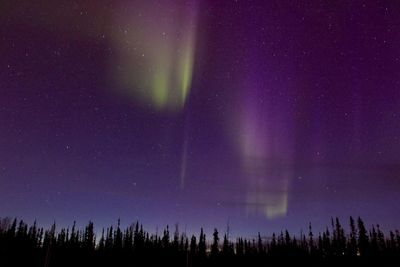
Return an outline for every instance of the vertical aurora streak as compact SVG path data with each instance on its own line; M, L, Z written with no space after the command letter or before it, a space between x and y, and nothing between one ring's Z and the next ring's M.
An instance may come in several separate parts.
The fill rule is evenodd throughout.
M187 170L187 162L188 144L188 140L187 136L185 136L183 145L181 162L180 175L180 188L183 190L185 187L185 182Z
M242 89L237 101L241 104L237 115L239 119L238 140L242 157L242 169L247 185L245 203L246 211L248 215L255 214L261 214L269 219L273 219L283 217L287 214L290 183L290 179L293 174L293 140L290 133L293 131L292 127L290 110L278 99L283 90L288 96L292 92L280 85L275 85L275 89L259 77L262 75L256 73L260 64L259 59L250 56L250 61L253 67L254 72L239 76L242 81L241 85ZM282 125L282 121L289 122Z
M115 36L114 43L119 52L119 60L114 63L121 67L117 71L113 70L115 78L119 83L122 90L145 104L150 104L158 110L164 110L177 111L182 109L189 94L192 80L196 37L197 19L197 6L196 1L186 2L183 8L175 1L165 1L160 3L148 2L132 3L125 12L125 16L116 17L115 25L124 25Z

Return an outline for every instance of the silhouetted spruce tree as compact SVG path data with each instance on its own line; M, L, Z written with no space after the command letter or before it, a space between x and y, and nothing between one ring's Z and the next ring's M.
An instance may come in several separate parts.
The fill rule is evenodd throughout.
M246 239L243 240L244 248L244 252L245 256L248 256L250 253L250 242Z
M176 251L178 251L179 245L179 225L177 224L175 224L175 229L174 236L172 244L173 249Z
M164 248L168 248L169 246L170 237L169 234L169 229L168 224L166 228L164 231L162 239L162 244Z
M113 234L113 226L109 226L111 227L107 228L107 235L105 243L105 246L106 250L110 250L113 249L114 245Z
M38 235L38 240L37 242L39 247L43 242L44 234L44 230L42 226L38 231L39 232Z
M189 251L189 240L186 236L185 234L185 243L184 250L187 254Z
M369 253L374 255L375 257L378 252L378 240L377 233L375 229L375 227L373 224L372 229L369 234L370 244L370 249Z
M13 221L13 222L11 226L8 231L8 237L11 239L13 239L15 236L17 224L17 219L16 217Z
M323 255L327 253L324 253L324 244L323 239L321 235L321 233L319 233L318 238L318 249L319 255L325 256Z
M276 235L274 232L272 235L271 245L269 246L271 246L271 250L272 250L276 249L277 245L277 242Z
M67 236L65 228L62 228L57 237L57 247L63 249L65 247L67 240Z
M226 234L224 234L222 249L222 252L225 257L229 257L233 255L234 253L233 249L228 239Z
M190 245L190 254L193 258L197 253L197 246L196 237L193 235L192 234Z
M285 247L289 248L291 245L291 240L290 235L288 231L289 230L285 230L285 244L284 242Z
M143 239L142 232L140 229L143 227L139 226L139 222L137 221L135 225L135 228L133 234L133 246L135 251L138 252L142 250L143 248ZM168 234L168 243L169 241L169 232ZM167 227L168 229L168 226ZM165 235L165 232L164 233Z
M309 224L309 232L308 237L309 235L309 241L308 246L309 244L309 250L310 254L313 254L315 251L315 247L313 235L311 221Z
M84 235L84 246L86 249L93 250L95 245L95 240L94 225L92 221L89 221L88 225L86 227Z
M122 232L120 228L120 219L118 219L117 223L117 227L114 233L114 249L119 250L123 249L122 248Z
M188 247L187 240L186 236L183 234L181 234L180 238L179 247L179 251L183 252L187 251Z
M386 248L386 243L384 233L381 231L380 226L381 225L377 224L377 236L378 248L380 252L385 250Z
M306 250L305 248L307 247L307 243L306 238L302 230L300 232L299 241L299 245L302 250Z
M239 257L244 255L244 245L243 240L242 238L238 238L236 242L236 255L239 256Z
M397 252L400 252L400 234L399 230L395 230L396 240L397 246L396 244Z
M358 255L357 254L358 247L357 246L357 235L355 223L353 218L350 215L350 235L348 247L348 251L349 255L354 256Z
M397 248L396 244L395 235L392 230L391 232L390 230L389 234L390 238L388 243L389 243L390 252L392 253L392 254L396 252Z
M78 235L76 231L76 221L74 221L73 224L71 232L70 241L70 246L71 248L75 248L77 246L78 242Z
M204 258L206 255L206 236L203 231L203 228L201 228L201 230L199 240L198 246L199 254L198 252L199 256L199 257Z
M213 242L211 248L211 256L213 256L214 257L218 255L219 251L219 243L218 245L219 240L218 233L217 229L214 229L213 236Z
M133 237L134 227L135 226L131 225L130 226L126 228L124 236L123 244L124 248L125 251L129 252L133 251Z
M323 251L322 251L324 256L330 256L332 253L331 242L329 229L327 227L326 230L323 234Z
M346 239L345 235L344 230L341 225L338 217L336 217L335 222L335 228L334 232L335 242L335 253L337 256L341 256L345 254L346 248Z
M28 233L28 237L30 246L36 248L39 244L37 243L38 235L38 233L37 224L36 219L33 224L29 229Z
M283 231L281 231L279 236L278 237L278 245L279 247L283 247L284 245L285 244Z
M20 220L16 233L16 238L22 242L23 241L25 236L27 236L27 225L22 221L24 220Z
M53 247L55 243L56 239L55 235L56 227L56 223L54 222L51 227L50 230L46 231L45 232L43 244L43 248L46 256L45 257L45 265L48 266L51 264L52 259Z
M144 248L148 248L152 246L149 246L149 245L151 241L151 237L150 239L149 233L145 233L144 236L145 234L144 243Z
M359 252L361 256L366 256L368 255L369 245L369 240L367 234L366 227L365 229L364 223L360 217L359 216L357 221L358 225L358 244Z
M105 239L104 232L104 228L102 228L102 232L101 237L99 241L98 248L100 251L103 251L105 247Z

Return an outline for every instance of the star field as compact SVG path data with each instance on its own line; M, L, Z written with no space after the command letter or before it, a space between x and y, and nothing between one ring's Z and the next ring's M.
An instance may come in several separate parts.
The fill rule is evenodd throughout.
M332 216L361 216L369 223L380 223L383 228L398 228L400 176L400 5L395 1L298 1L102 1L3 1L0 5L0 155L0 216L17 216L27 221L36 219L43 224L50 224L55 220L65 226L75 220L83 225L90 219L103 226L112 223L120 217L125 224L137 219L152 229L177 222L194 231L203 226L209 231L215 227L224 228L229 220L233 235L252 235L260 231L280 231L283 227L297 232L310 221L322 230Z

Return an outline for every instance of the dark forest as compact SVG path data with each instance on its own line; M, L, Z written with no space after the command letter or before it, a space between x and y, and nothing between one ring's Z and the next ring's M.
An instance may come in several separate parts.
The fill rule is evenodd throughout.
M2 266L168 266L279 266L289 264L319 266L349 264L355 266L376 266L400 264L400 234L398 230L390 231L386 236L377 224L367 229L361 217L356 220L350 217L349 223L350 231L346 232L339 219L331 219L331 225L323 232L314 233L310 222L307 233L302 233L298 236L292 235L286 230L279 233L273 233L269 238L265 238L259 233L257 238L231 240L226 236L230 232L221 233L216 229L208 239L202 228L198 236L194 235L190 236L179 232L177 224L174 231L167 225L161 235L146 232L141 224L137 222L124 229L120 227L120 219L116 225L101 230L101 235L97 238L93 222L89 222L84 229L77 229L75 221L72 227L58 229L55 222L49 230L38 226L35 221L31 226L21 220L2 218L0 228L0 262Z

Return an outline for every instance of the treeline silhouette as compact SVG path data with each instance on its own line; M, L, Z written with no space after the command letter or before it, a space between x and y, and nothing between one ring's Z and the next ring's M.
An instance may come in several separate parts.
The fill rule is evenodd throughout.
M229 240L226 232L222 237L216 228L210 240L206 241L206 236L202 228L198 237L194 235L189 237L184 233L179 233L177 224L172 234L168 225L161 235L146 233L139 221L122 230L119 219L116 226L111 226L103 230L100 236L96 236L93 222L89 222L85 229L77 229L75 222L71 228L62 228L57 230L55 222L48 230L38 226L35 222L30 226L21 220L6 218L0 219L0 266L161 266L279 266L291 264L314 266L334 266L342 264L357 266L381 266L385 265L400 266L400 234L398 230L389 232L386 237L377 224L370 229L366 228L361 218L356 221L350 216L350 230L347 234L338 218L331 220L331 224L324 232L314 233L310 222L307 233L302 233L297 236L292 235L287 231L272 234L269 238L263 238L259 233L257 238Z

